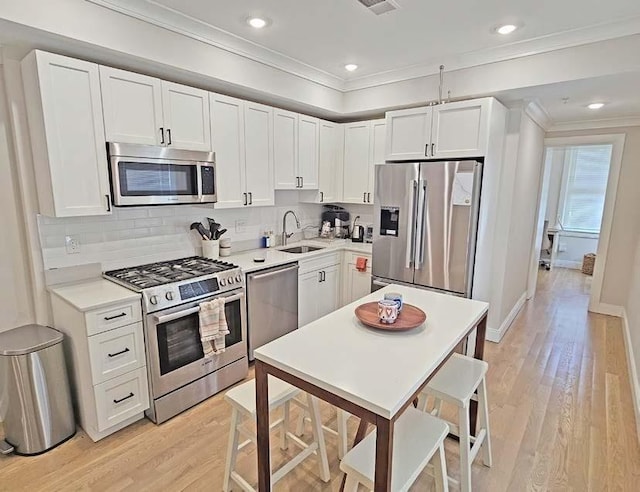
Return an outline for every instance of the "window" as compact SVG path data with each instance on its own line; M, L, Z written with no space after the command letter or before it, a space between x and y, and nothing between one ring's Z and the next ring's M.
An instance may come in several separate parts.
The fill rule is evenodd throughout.
M566 147L563 183L564 192L561 197L560 212L563 230L599 234L602 218L613 145L587 145Z

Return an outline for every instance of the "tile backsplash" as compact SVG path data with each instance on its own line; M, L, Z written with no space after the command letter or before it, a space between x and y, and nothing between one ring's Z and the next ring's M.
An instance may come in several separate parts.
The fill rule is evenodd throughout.
M297 192L276 192L276 206L235 209L216 209L210 205L198 205L115 208L111 216L104 216L64 218L38 217L39 230L45 268L50 269L96 263L100 263L103 270L107 270L200 254L201 248L197 233L188 229L193 221L201 221L206 225L206 217L212 217L229 231L223 236L232 240L232 250L236 252L259 247L260 237L265 230L273 230L278 238L282 230L282 216L288 209L294 210L301 221L302 229L297 232L293 219L289 218L288 229L301 237L304 227L320 226L321 205L299 203ZM65 246L65 236L70 236L80 242L79 253L67 253Z

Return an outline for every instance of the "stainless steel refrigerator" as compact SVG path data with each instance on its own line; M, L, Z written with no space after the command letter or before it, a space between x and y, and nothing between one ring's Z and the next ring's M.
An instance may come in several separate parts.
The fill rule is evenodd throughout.
M372 272L372 291L392 283L397 283L441 290L471 298L483 163L475 161L430 161L409 163L389 163L375 166L374 226Z

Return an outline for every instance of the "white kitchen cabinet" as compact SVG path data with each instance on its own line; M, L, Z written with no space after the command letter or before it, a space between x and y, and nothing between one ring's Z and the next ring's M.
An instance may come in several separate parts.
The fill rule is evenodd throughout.
M411 109L386 112L387 133L386 152L386 160L404 161L434 159L453 159L485 156L488 150L488 138L490 126L491 109L495 99L491 98L484 98Z
M21 63L32 148L40 213L45 215L59 217L105 215L111 213L110 195L99 71L98 65L75 59L36 50L30 53Z
M245 133L246 184L248 206L269 206L275 204L274 182L273 135L273 108L255 103L245 102L244 107Z
M370 130L371 124L367 121L352 123L344 125L345 139L344 150L343 195L343 202L348 203L367 203L367 194L369 191L369 171L371 166L370 161Z
M236 208L243 207L246 201L245 127L244 116L244 101L210 92L211 137L213 148L215 148L216 161L217 201L214 208Z
M299 326L301 327L339 308L340 286L340 256L334 252L325 256L317 257L311 260L299 262L298 293L298 310Z
M375 166L381 164L385 164L386 146L386 120L383 119L371 121L370 156L370 164L368 178L368 188L367 203L374 203L375 185Z
M162 81L162 99L165 134L165 142L167 146L180 149L202 151L211 151L211 141L209 103L208 93L203 90L170 82Z
M371 269L371 255L347 252L345 258L343 269L344 274L343 291L342 301L344 305L351 303L371 293L371 280L372 276ZM368 259L366 271L359 271L356 267L356 258L363 257Z
M439 159L474 157L480 157L485 155L488 147L489 121L491 98L485 98L474 100L443 104L433 107L433 121L431 133L432 148L431 157Z
M170 146L177 149L211 151L211 138L208 93L202 90L127 71L101 66L100 71L106 140L115 142Z
M107 142L134 143L152 145L161 145L164 135L163 131L162 96L161 83L160 79L109 67L99 66L104 116L105 133Z
M284 190L291 189L296 189L300 187L300 176L298 172L297 159L298 137L298 115L292 112L278 109L274 109L273 114L273 148L275 167L275 188Z
M274 109L274 136L273 140L275 169L275 188L280 190L303 189L318 189L319 120L316 118L279 109Z
M344 151L344 126L340 124L320 120L319 139L319 190L316 201L320 203L330 203L342 200L342 182Z

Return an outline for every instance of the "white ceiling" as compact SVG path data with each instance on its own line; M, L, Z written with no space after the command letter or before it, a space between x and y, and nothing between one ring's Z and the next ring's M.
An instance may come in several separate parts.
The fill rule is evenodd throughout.
M461 58L476 53L485 61L493 49L497 57L525 55L535 51L583 43L640 31L640 2L636 0L530 0L459 0L455 2L416 0L398 0L402 9L378 17L354 0L248 0L240 1L218 0L120 0L116 2L140 9L143 3L146 16L164 22L176 22L176 15L182 15L182 20L221 30L237 39L232 42L249 41L242 49L251 52L253 47L266 49L342 79L358 78L423 65L456 64ZM491 32L494 27L506 23L522 24L523 28L508 36L501 36ZM249 16L267 17L272 22L269 27L257 31L245 23ZM357 63L361 68L351 75L344 70L344 63Z

